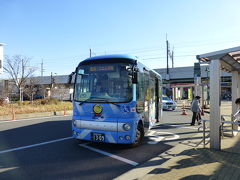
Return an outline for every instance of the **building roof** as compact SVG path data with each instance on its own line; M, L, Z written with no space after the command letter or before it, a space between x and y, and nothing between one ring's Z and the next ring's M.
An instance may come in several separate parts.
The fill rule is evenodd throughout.
M27 84L29 84L31 79L33 80L34 84L47 85L51 84L51 83L53 79L54 83L56 84L68 84L69 80L69 75L59 75L57 76L52 76L52 80L51 79L51 76L41 76L30 78L28 79Z
M169 68L169 71L170 79L190 79L194 78L194 66L191 66L187 67L181 67ZM199 68L201 68L201 77L209 77L209 72L208 65L203 65ZM163 79L166 79L166 68L163 68L159 69L155 69L155 71L159 73L161 75ZM231 76L231 74L224 72L223 71L222 76Z
M216 51L204 54L198 55L196 57L199 61L205 63L209 63L213 60L220 60L221 62L221 69L225 71L230 72L235 70L240 71L240 46L232 48Z

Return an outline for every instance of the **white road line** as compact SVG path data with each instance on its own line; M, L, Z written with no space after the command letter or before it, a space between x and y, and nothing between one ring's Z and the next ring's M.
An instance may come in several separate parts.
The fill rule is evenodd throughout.
M15 148L10 149L6 150L0 151L0 154L6 153L10 152L17 151L30 148L44 145L48 144L62 141L74 138L72 137L65 137L67 138L63 138L50 141L40 143L26 146Z
M65 116L53 116L41 117L26 119L12 120L0 120L0 124L3 123L10 123L22 121L38 120L45 119L55 118L62 117L68 117L73 115L67 115Z
M122 161L128 164L135 166L136 166L140 163L135 162L119 156L115 155L112 154L98 149L91 147L90 147L85 144L79 144L79 146L86 148L99 153L110 157L116 159L120 161Z
M164 126L170 126L182 128L193 129L198 129L198 127L190 127L192 126L188 127L189 126L176 125L165 124Z

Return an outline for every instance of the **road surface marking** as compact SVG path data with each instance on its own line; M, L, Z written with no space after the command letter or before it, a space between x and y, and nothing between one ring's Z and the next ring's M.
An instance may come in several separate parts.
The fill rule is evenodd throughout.
M98 149L88 146L85 144L79 144L79 146L83 147L88 149L99 153L110 157L116 159L120 161L122 161L128 164L135 166L136 166L140 163L135 162L119 156L115 155L112 154Z
M3 123L9 123L23 121L37 120L48 119L53 118L64 117L68 117L73 115L69 115L63 116L64 115L60 116L53 116L41 117L26 119L12 120L0 120L0 124Z
M182 128L193 129L198 129L198 127L194 127L190 126L191 127L186 126L178 125L164 124L162 125L165 126L170 126Z
M169 132L162 132L151 130L150 131L147 135L149 137L150 141L148 141L148 144L156 144L160 142L161 141L167 141L172 140L179 139L180 136L176 134ZM171 137L168 137L169 136Z
M50 141L40 143L26 146L18 147L19 148L14 148L6 150L0 151L0 154L6 153L10 152L17 151L30 148L44 145L53 143L62 141L74 138L72 137L65 137L67 138L63 138Z

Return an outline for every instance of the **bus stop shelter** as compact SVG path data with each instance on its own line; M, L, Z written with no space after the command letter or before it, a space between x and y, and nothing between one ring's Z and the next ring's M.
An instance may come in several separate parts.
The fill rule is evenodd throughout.
M232 114L237 111L237 107L235 103L236 98L240 97L240 46L231 48L199 55L196 56L200 63L205 63L209 64L210 68L210 148L217 149L221 149L220 136L220 132L221 116L220 111L221 101L220 96L221 98L221 70L228 72L232 74ZM236 125L235 128L239 128Z

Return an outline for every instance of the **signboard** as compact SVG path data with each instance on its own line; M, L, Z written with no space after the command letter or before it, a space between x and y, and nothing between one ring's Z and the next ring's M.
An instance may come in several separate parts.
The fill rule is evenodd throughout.
M0 43L0 74L4 73L3 72L3 44Z
M188 88L188 100L192 100L192 89L190 88Z
M194 63L194 79L198 77L201 77L201 72L200 63Z
M110 66L94 66L90 67L90 71L113 71L114 69L114 67L109 65Z

